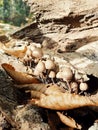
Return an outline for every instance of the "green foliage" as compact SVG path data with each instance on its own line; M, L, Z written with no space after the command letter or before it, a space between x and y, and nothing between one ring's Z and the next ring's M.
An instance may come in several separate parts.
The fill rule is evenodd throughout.
M0 18L3 22L4 20L4 23L9 23L13 25L20 26L23 24L25 24L27 22L26 19L27 17L28 19L30 15L29 10L30 10L28 6L23 2L21 1L23 0L0 0Z
M0 6L4 5L3 4L3 0L0 0Z

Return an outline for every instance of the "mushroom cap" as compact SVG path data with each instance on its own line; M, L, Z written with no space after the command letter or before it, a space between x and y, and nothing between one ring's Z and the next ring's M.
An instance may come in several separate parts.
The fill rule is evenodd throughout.
M32 52L32 56L36 58L42 58L43 54L43 53L41 48L35 48Z
M73 75L73 74L72 70L68 67L64 68L64 70L62 72L62 76L63 80L71 81L70 80L72 79Z
M86 91L88 88L88 84L83 82L81 82L79 86L79 89L82 91Z
M55 68L55 64L53 60L49 59L47 61L46 59L45 65L46 69L54 69Z
M56 75L56 78L62 78L62 72L59 71Z
M49 76L49 78L55 78L56 75L54 71L50 71Z
M72 92L77 93L78 93L79 87L77 82L74 81L70 83L70 87Z
M44 62L40 61L39 61L35 68L35 70L39 71L41 73L45 71L46 70Z
M71 82L70 84L71 88L78 88L78 83L76 82Z
M32 44L29 46L27 47L32 51L34 51L36 47L36 46Z

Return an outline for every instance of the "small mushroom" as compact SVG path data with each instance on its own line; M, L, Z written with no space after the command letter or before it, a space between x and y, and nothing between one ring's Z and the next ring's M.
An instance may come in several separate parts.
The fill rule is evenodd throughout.
M49 59L47 61L46 59L45 65L46 69L51 70L55 68L55 64L53 60Z
M37 64L38 63L40 59L36 58L38 59L34 59L34 63Z
M31 44L28 48L32 51L34 51L36 47L35 45Z
M73 74L72 70L68 67L64 68L64 70L62 72L62 77L64 81L71 81L72 77L73 79Z
M78 92L78 83L76 82L71 82L70 84L71 92L73 92L77 94Z
M79 86L79 88L82 92L88 90L88 84L84 82L81 82Z
M61 79L62 77L62 72L59 71L56 75L56 78Z
M35 70L39 71L41 73L45 71L46 70L44 62L43 62L40 60L37 65L36 64Z
M36 69L34 69L34 75L39 77L40 79L43 83L45 82L45 78L43 74L43 73Z
M75 75L74 76L76 81L81 80L82 77L80 76L82 75L77 72L79 71L75 71Z
M49 79L50 77L52 81L54 84L54 79L56 75L54 71L50 71L49 75Z
M49 78L55 78L56 75L54 71L50 71L49 76Z
M42 61L39 61L34 70L34 75L39 76L39 79L40 77L43 83L45 78L45 76L44 78L43 72L46 70L45 65Z
M62 72L62 77L63 81L65 81L67 85L69 91L71 92L71 90L70 86L69 81L71 81L73 77L73 73L71 69L68 67L64 68L64 70Z
M30 48L28 48L25 55L23 59L23 62L27 64L27 66L30 66L31 68L32 59L33 61L32 56L32 52Z
M32 56L39 59L42 58L43 54L42 49L40 48L35 48L32 52Z

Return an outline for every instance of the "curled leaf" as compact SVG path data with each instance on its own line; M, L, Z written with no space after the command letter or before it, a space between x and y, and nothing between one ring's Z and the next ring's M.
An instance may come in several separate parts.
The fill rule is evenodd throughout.
M33 76L23 72L19 72L15 70L15 69L12 65L5 63L4 63L1 65L3 68L7 73L15 82L19 84L23 84L36 83L40 83L40 82L37 78Z
M68 126L73 128L80 129L82 128L80 124L79 126L78 122L77 124L76 121L72 118L62 114L61 112L57 112L57 114L62 122L63 123Z
M56 85L51 85L51 86L47 88L44 95L42 94L40 97L40 99L32 99L31 102L34 102L36 105L41 107L50 109L55 110L66 110L73 109L86 106L98 106L98 100L95 100L97 99L91 97L83 96L77 94L73 94L68 92L64 92L60 91L60 88Z
M27 47L25 46L19 49L15 49L11 48L11 49L4 47L3 48L3 49L6 54L14 56L18 58L23 58L27 50Z

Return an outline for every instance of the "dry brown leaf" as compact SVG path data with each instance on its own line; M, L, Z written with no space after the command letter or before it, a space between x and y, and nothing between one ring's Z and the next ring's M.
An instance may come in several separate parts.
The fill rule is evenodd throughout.
M40 83L40 81L36 78L33 76L23 72L19 72L15 70L15 69L12 65L5 63L1 64L1 65L3 68L7 73L15 82L19 84L23 84L36 83Z
M3 48L3 49L6 54L14 56L18 58L23 58L27 50L27 47L25 46L23 47L20 49L21 48L17 49L11 48L11 49L4 47Z
M56 110L67 110L81 107L86 106L98 106L98 94L95 94L97 95L86 97L88 96L82 96L77 94L73 94L68 92L64 92L60 87L55 84L54 85L50 84L50 85L41 84L37 86L33 86L31 87L33 91L32 92L31 90L31 95L33 98L31 101L32 103L37 105L38 106L45 108ZM12 65L5 63L3 63L2 66L10 77L14 80L17 82L15 83L22 84L29 84L31 85L33 83L40 83L40 81L31 75L30 75L26 73L16 71L14 67ZM40 92L40 96L38 96L38 93L35 93ZM41 98L37 99L35 98L40 97ZM33 92L35 91L37 91L35 92ZM40 86L41 85L43 86Z
M36 105L41 107L50 109L55 110L66 110L73 109L86 106L98 106L98 102L97 98L90 96L92 97L82 96L77 94L73 94L68 92L63 93L65 92L60 91L60 87L58 91L58 86L56 85L51 85L51 87L47 88L44 95L43 93L40 97L40 99L33 99L32 98L31 103L37 104Z
M66 125L72 128L81 129L83 127L77 123L76 122L73 118L63 115L61 112L57 112L57 114L62 122Z

